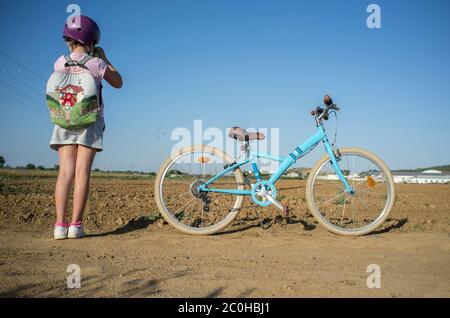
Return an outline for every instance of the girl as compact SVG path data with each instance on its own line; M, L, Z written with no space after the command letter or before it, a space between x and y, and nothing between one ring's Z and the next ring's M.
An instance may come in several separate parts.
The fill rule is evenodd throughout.
M64 28L63 37L70 51L70 58L75 61L81 61L87 54L96 57L88 61L85 65L94 77L100 90L101 115L98 120L87 128L68 130L55 125L50 144L51 149L58 151L59 159L59 172L55 189L56 219L54 234L54 239L79 238L85 235L82 222L89 189L89 178L92 165L96 152L102 151L103 133L105 126L103 116L103 106L101 96L101 82L104 78L113 88L120 88L122 84L122 79L119 73L108 60L103 49L95 46L100 42L100 30L95 21L85 16L80 16L80 23L79 28L71 28L66 24ZM66 220L69 196L74 182L73 207L73 212L70 224ZM66 59L62 55L54 64L55 72L65 67Z

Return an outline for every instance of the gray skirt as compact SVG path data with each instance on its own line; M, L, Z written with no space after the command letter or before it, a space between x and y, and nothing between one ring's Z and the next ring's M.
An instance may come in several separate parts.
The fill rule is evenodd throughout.
M68 130L56 125L55 125L50 143L50 148L57 151L59 146L62 145L76 144L86 146L91 148L95 148L99 152L103 150L103 133L105 129L105 123L103 117L99 117L96 122L89 126L85 128Z

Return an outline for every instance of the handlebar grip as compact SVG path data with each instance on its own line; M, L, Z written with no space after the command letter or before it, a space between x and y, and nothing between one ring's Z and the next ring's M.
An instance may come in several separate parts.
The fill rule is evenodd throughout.
M324 111L324 109L320 107L315 108L317 109L311 111L311 115L313 116L322 114Z
M333 101L330 95L325 95L324 98L324 104L328 107L332 106L333 105Z

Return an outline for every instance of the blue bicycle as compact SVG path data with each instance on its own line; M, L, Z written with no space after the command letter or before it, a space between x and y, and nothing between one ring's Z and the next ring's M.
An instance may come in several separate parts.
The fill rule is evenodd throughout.
M328 94L324 98L324 105L316 108L311 113L314 117L317 130L314 134L285 157L277 157L270 154L251 151L250 141L265 139L263 133L250 133L239 127L232 127L228 136L241 143L241 155L236 161L221 150L213 147L202 145L184 148L175 153L163 163L155 180L155 199L161 214L168 223L185 233L205 235L212 234L222 230L231 224L241 210L245 196L250 197L255 204L262 207L272 205L286 212L286 208L277 199L277 182L296 161L306 155L322 141L326 153L310 171L306 184L306 198L309 209L318 222L334 233L344 235L363 235L372 231L384 222L393 208L395 197L395 189L391 172L383 161L371 152L357 148L337 148L329 142L324 124L332 113L336 114L339 109ZM257 164L258 157L278 161L280 167L267 178L263 179ZM245 165L251 165L253 179L249 180L249 175L240 169Z

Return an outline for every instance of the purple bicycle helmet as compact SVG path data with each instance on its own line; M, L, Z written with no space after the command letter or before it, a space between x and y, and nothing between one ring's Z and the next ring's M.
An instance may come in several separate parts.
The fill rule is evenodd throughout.
M100 39L100 30L96 22L90 18L86 16L80 15L80 24L77 28L75 24L75 18L71 21L74 21L71 25L65 24L64 26L63 37L72 39L84 45L88 45L93 44L95 45L99 43Z

